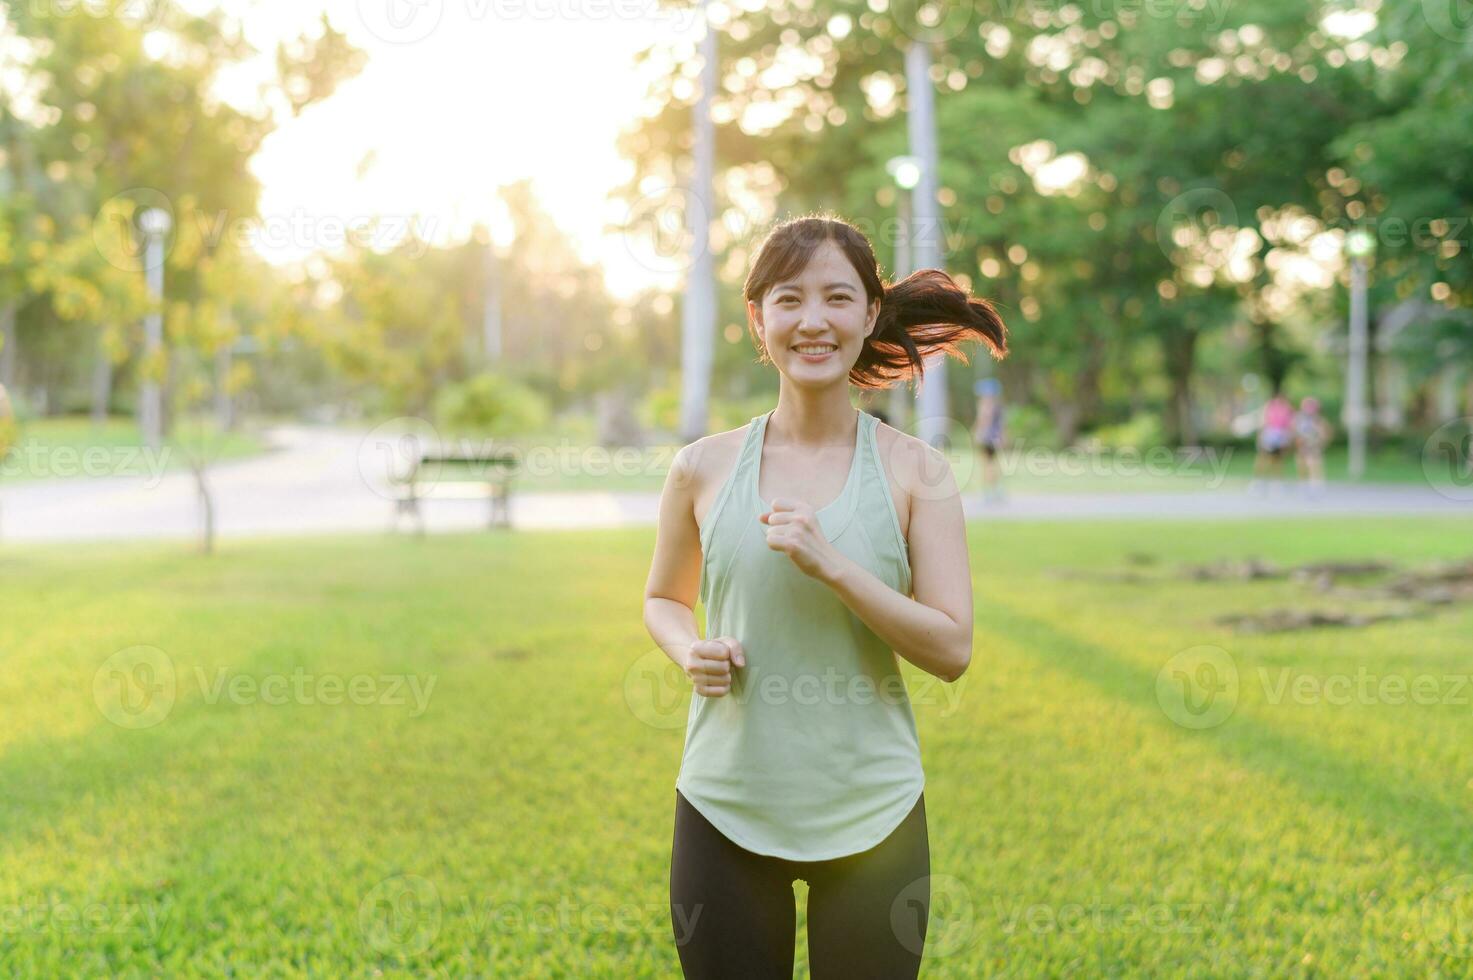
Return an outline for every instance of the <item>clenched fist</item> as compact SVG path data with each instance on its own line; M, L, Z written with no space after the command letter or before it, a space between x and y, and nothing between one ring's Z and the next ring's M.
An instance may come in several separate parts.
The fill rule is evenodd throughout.
M745 667L745 657L742 645L735 639L728 636L695 641L692 645L684 667L693 684L695 692L707 697L720 697L730 690L732 666Z
M810 505L792 498L777 498L772 501L771 510L759 516L759 520L767 525L766 542L770 549L786 553L798 569L817 580L827 582L832 579L842 559L840 554L825 536L816 512Z

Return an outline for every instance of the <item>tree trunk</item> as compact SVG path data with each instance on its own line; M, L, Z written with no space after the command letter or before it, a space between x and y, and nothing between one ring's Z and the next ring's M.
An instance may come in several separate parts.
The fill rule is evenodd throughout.
M212 495L206 479L206 465L203 459L192 461L191 467L195 479L201 517L201 529L200 550L202 554L209 555L213 553L214 533L214 511Z
M18 342L16 326L16 302L9 301L0 306L0 386L4 386L8 391L15 392L18 357Z
M1275 342L1275 325L1272 321L1255 319L1253 326L1258 335L1261 363L1264 373L1268 380L1271 394L1279 394L1283 392L1283 387L1289 368L1289 359L1285 352Z
M94 364L91 392L91 419L94 425L102 425L106 421L111 397L113 374L113 364L105 346L99 341Z
M224 433L233 429L235 423L234 400L229 388L232 356L228 347L221 347L215 354L215 405L216 423L220 432Z
M1171 386L1170 399L1165 415L1165 428L1168 440L1174 446L1196 445L1198 440L1193 414L1192 378L1194 371L1195 350L1198 334L1193 330L1178 329L1167 334L1163 341L1165 360Z

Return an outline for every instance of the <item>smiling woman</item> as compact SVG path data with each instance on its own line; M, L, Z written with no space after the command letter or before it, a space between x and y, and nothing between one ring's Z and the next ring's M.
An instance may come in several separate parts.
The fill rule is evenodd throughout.
M882 283L871 244L852 224L825 216L781 223L764 241L745 286L750 329L762 358L779 370L778 405L743 428L707 437L681 450L662 495L655 551L645 595L645 626L694 684L677 792L671 871L671 915L686 976L791 977L795 945L794 880L809 882L808 945L813 976L912 978L918 974L928 917L930 861L919 740L899 658L951 683L970 663L973 628L971 584L960 495L940 453L851 406L850 387L885 388L920 375L926 357L939 352L962 357L961 344L975 340L1004 357L1007 331L993 308L937 269L920 270L899 283ZM707 611L706 639L698 635L693 611L698 597ZM919 478L922 470L945 477L939 486Z
M753 339L763 359L777 363L769 347L766 322L770 315L778 334L797 343L824 343L838 349L838 337L817 335L811 309L804 304L806 291L827 311L842 307L848 315L871 313L860 335L853 338L857 353L849 369L849 382L860 388L883 388L920 375L924 358L941 352L967 360L960 345L969 341L984 343L998 359L1006 355L1006 327L986 299L972 297L941 269L921 269L893 285L881 282L873 249L862 233L844 221L816 217L792 220L773 230L765 240L744 287ZM807 314L806 332L790 333ZM796 319L790 312L804 310Z

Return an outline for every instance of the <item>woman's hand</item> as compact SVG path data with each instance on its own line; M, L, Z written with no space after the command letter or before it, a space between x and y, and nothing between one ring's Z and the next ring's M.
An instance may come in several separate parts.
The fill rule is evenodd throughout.
M692 680L695 692L707 697L720 697L730 690L732 666L745 667L744 651L739 641L729 636L695 641L691 646L685 665L686 674Z
M814 509L808 504L788 498L774 498L771 511L758 517L769 526L765 538L770 549L787 553L797 567L807 575L826 583L832 580L844 558L824 536Z

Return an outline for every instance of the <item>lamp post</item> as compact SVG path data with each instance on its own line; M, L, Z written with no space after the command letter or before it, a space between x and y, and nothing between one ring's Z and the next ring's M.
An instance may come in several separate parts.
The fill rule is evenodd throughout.
M489 366L499 363L503 356L503 320L501 252L511 245L515 236L514 225L504 202L498 197L493 208L493 217L487 229L485 265L487 281L482 326L482 351L484 363Z
M1367 400L1368 350L1368 309L1367 292L1368 264L1375 251L1376 243L1374 236L1366 229L1355 229L1346 236L1345 249L1350 258L1351 286L1344 416L1348 437L1348 477L1353 480L1359 480L1364 474L1368 415Z
M163 409L161 384L152 372L163 346L162 308L164 285L164 241L172 226L172 218L165 209L151 208L139 215L139 226L146 238L145 267L148 292L154 302L153 307L145 318L145 374L140 391L139 423L145 443L152 449L158 450L162 443L162 427Z
M710 375L714 358L715 326L718 311L714 263L710 245L710 226L714 205L713 184L715 148L714 123L711 112L718 85L718 54L716 26L712 21L711 0L703 0L704 34L699 48L703 64L698 98L693 110L693 172L690 179L690 193L686 198L686 220L692 248L682 311L682 387L680 437L690 442L706 434L708 427Z
M934 85L930 78L931 54L928 42L916 38L905 51L908 104L907 120L910 148L919 161L919 172L914 201L914 212L917 231L912 237L916 268L941 268L944 262L940 231L938 188L939 153L934 108ZM919 437L936 448L945 436L948 411L945 355L934 354L926 360L919 396L921 415Z
M896 184L898 191L898 229L895 247L895 275L897 279L906 277L915 270L912 255L912 225L913 193L920 181L921 171L921 161L914 156L902 155L887 160L886 169ZM909 406L902 386L895 386L891 391L889 407L897 428L907 428Z

